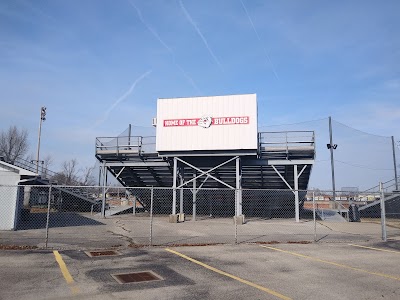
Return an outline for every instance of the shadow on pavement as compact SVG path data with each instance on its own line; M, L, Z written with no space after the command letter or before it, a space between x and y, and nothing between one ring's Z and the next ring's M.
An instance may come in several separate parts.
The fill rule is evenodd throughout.
M49 224L49 228L64 227L80 226L97 225L105 225L104 223L88 218L76 213L70 212L64 212L60 213L56 212L57 213L50 213ZM47 213L30 213L27 217L20 221L17 227L17 230L21 230L38 229L46 228Z

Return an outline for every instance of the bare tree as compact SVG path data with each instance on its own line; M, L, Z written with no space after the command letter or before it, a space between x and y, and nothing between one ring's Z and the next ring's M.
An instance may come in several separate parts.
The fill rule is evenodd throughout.
M43 162L43 166L42 175L45 179L49 175L48 172L50 167L53 163L53 157L49 154L45 156L44 155Z
M65 161L62 166L64 175L65 173L66 180L65 184L70 185L77 184L78 180L78 168L77 170L78 163L76 159L72 159L68 161Z
M44 156L43 160L44 166L44 168L48 169L53 165L54 159L53 161L53 156L50 154L46 154L48 155Z
M16 126L10 126L8 130L0 132L0 156L4 157L5 161L12 163L18 158L22 158L27 152L29 147L28 140L28 134L27 130L23 129L19 130Z
M82 173L81 181L80 179L82 185L89 186L94 186L96 183L95 179L93 175L93 172L95 168L95 166L90 166L92 167L85 167L82 171L83 175Z
M54 182L55 181L60 184L69 185L78 185L79 183L78 173L78 169L77 167L78 163L76 159L70 159L72 160L64 161L62 165L62 170L55 175L51 178Z

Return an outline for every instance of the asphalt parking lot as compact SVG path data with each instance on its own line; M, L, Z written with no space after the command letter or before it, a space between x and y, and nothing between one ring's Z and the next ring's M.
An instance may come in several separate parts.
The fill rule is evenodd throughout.
M400 241L390 241L386 243L365 243L351 244L347 243L301 244L252 244L186 247L121 248L117 249L117 255L89 257L85 251L79 250L52 251L48 250L0 250L0 299L204 299L382 299L400 299L400 270L398 266L400 259ZM148 271L155 275L157 280L122 284L115 280L111 274L142 272Z

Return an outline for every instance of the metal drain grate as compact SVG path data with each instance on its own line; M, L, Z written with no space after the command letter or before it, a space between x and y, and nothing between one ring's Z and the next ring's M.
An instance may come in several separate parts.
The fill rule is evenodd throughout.
M111 274L111 275L115 280L121 284L131 283L152 281L163 280L163 278L162 278L153 272L151 271L145 271L141 272L130 273L118 274Z
M113 250L106 250L102 251L89 251L85 253L90 257L108 256L112 256L119 255L119 253Z

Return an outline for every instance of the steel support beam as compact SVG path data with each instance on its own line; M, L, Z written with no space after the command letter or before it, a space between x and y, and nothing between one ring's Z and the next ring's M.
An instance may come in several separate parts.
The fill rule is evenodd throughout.
M272 165L271 166L278 175L282 180L288 187L293 193L293 189L284 178L280 173L275 167L276 166Z
M105 164L105 162L103 162L102 171L102 176L103 174L102 181L102 204L101 215L104 219L105 218L105 214L106 198L106 180L107 180L106 176L107 168Z
M115 176L117 180L123 171L124 171L125 167L125 166L119 171L121 172L117 172L119 173L115 175L117 176Z
M192 221L196 221L196 202L197 198L196 183L196 172L193 172L193 176L194 180L193 181L193 189L192 194L193 198L193 202L192 217ZM207 176L206 180L208 178Z
M295 203L295 218L296 222L298 222L300 221L299 208L299 199L298 182L299 177L298 172L298 166L296 165L294 165L294 185ZM303 169L304 171L304 168Z
M183 203L184 197L183 199L184 193L184 192L183 188L180 188L180 213L183 214ZM183 186L184 184L184 168L182 168L184 167L180 168L179 176L180 180L180 186Z
M175 157L174 156L174 160L176 159L194 169L195 170L200 172L200 175L199 175L192 179L186 182L182 185L178 186L178 188L179 188L205 175L226 186L231 189L236 189L212 175L210 173L215 170L219 168L224 165L225 165L239 157L240 156L236 156L212 168L207 171L204 171L185 161L179 158Z
M236 200L236 216L238 216L242 215L242 197L241 178L241 168L240 159L238 156L236 159L236 194L235 192Z
M307 166L308 165L304 165L302 169L298 175L298 178L300 178L300 177L305 170Z
M161 161L148 162L150 161L144 162L145 161L131 162L107 162L107 165L110 167L118 167L122 166L129 167L167 167L169 166L168 162L159 160Z
M172 210L172 214L175 215L176 213L176 200L177 176L177 159L178 158L174 157L173 162L173 187L172 185L173 191L173 195Z

